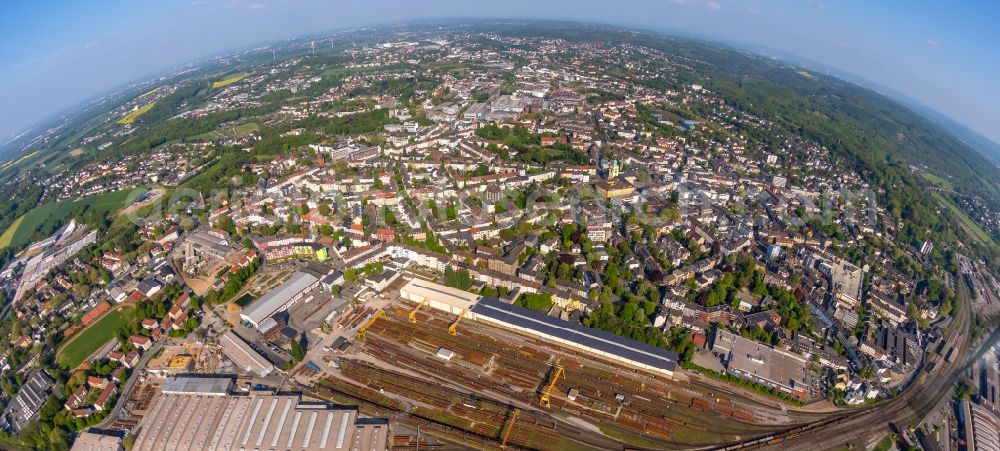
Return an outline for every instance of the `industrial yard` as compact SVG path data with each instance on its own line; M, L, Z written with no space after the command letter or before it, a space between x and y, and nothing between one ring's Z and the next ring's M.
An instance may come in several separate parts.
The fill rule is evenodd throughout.
M343 316L338 328L346 334L359 330L362 337L343 353L326 359L332 363L309 378L315 395L337 402L361 405L366 414L391 416L399 422L427 425L437 435L465 445L557 449L575 445L584 431L601 431L607 439L634 446L659 448L723 443L775 430L791 421L770 407L713 394L710 390L687 381L636 369L624 369L604 359L474 320L456 321L457 315L399 298L380 311L364 306ZM590 446L611 446L611 442L589 442Z

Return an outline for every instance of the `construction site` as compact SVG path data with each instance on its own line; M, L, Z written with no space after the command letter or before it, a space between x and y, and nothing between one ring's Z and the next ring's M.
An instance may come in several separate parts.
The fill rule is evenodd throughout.
M663 449L721 444L786 428L793 422L780 406L732 393L720 393L708 385L653 368L645 368L540 335L545 325L525 330L484 319L482 304L498 309L497 300L483 301L474 295L427 282L425 292L436 291L434 299L420 299L408 284L401 290L399 298L381 308L361 305L344 315L337 326L354 340L336 349L337 357L326 356L327 368L303 368L293 376L316 397L339 403L358 405L365 414L388 417L399 424L446 442L480 448L547 449L591 447L608 449L626 446ZM392 439L395 449L434 447L442 442L399 433ZM654 364L654 356L642 354L644 345L634 344L635 358ZM584 341L603 340L603 335L585 335L587 331L572 331ZM509 309L506 314L524 320L532 317Z

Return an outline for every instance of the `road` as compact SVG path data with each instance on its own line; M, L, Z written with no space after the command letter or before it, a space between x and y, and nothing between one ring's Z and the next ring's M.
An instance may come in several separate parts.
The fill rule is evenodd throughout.
M876 434L887 435L891 432L890 422L905 428L919 421L944 398L952 395L952 387L980 356L1000 340L1000 329L996 330L973 351L971 343L966 340L972 317L972 302L966 289L959 283L962 302L958 317L945 338L946 342L955 346L953 361L960 364L939 364L930 372L923 372L912 385L897 397L871 407L841 412L832 413L824 419L816 422L824 424L839 420L844 421L823 426L797 434L793 432L779 442L764 446L764 449L797 450L839 449L862 442ZM751 446L748 441L743 444L733 444L734 449L742 445Z
M114 406L105 419L91 428L99 429L107 429L114 420L118 417L128 398L128 395L134 384L140 377L149 361L163 345L167 338L165 336L158 341L146 352L142 356L137 364L132 371L131 375L119 392L118 398Z

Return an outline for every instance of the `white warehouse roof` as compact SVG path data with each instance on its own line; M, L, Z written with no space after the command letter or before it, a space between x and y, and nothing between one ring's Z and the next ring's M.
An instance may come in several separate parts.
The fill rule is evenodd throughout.
M318 282L318 278L306 272L297 272L283 284L271 290L243 310L241 317L256 326L275 313L284 309L301 293Z
M413 279L400 289L400 294L404 297L414 302L420 302L428 300L440 303L459 311L471 308L475 303L479 301L480 296L470 292L419 279ZM431 307L440 308L437 305Z

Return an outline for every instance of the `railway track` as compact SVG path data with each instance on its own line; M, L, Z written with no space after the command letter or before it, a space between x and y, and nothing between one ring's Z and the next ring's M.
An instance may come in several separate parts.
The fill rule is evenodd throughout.
M464 329L460 340L442 333L447 323L422 310L417 316L424 328L415 329L406 319L407 310L387 307L385 320L372 327L360 351L378 361L391 363L410 375L414 375L439 387L452 387L472 393L498 397L525 407L532 407L537 403L539 382L550 369L549 361L559 354L564 361L567 375L559 384L561 388L571 387L579 389L576 401L570 402L560 396L553 398L551 412L580 418L595 424L608 424L655 439L662 449L701 448L751 434L779 433L786 428L805 424L767 425L755 415L756 405L711 394L724 392L670 383L614 370L575 355L560 352L532 339L500 340L491 334L479 335L483 331ZM437 360L427 358L439 347L445 347L463 356L473 352L488 357L488 366L472 372L463 363L445 370ZM673 438L675 428L686 428L707 439L694 441ZM617 393L624 393L630 402L621 405L615 398ZM409 388L394 389L384 385L386 392L412 393ZM728 421L711 421L722 416ZM381 382L370 382L381 387Z
M790 428L780 433L763 436L719 448L728 450L747 449L811 450L837 448L878 428L884 428L888 432L891 424L907 426L920 420L946 396L950 394L950 388L980 356L1000 341L1000 328L996 330L973 351L965 340L971 321L971 303L966 291L960 287L962 306L960 316L944 340L955 347L955 358L936 367L928 374L923 374L907 389L897 397L873 406L842 412L833 413L827 418L802 426ZM950 362L965 362L963 365Z

